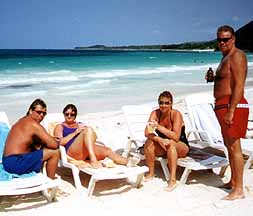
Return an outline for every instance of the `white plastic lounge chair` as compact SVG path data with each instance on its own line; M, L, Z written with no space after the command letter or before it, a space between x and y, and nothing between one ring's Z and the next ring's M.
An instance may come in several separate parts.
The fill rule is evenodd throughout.
M129 134L128 141L127 145L123 153L124 156L128 156L131 150L132 144L136 145L134 151L136 152L140 146L141 148L147 139L144 134L144 131L149 118L150 114L154 108L151 107L153 106L143 105L123 105L122 108L128 127ZM169 180L169 172L167 164L167 159L166 159L162 157L156 157L156 160L160 162L166 180ZM143 154L143 158L144 160L144 156Z
M189 116L193 131L192 131L195 138L205 144L215 148L223 150L228 159L227 150L224 145L222 136L220 126L217 119L213 109L214 99L212 95L205 93L199 94L193 94L185 97L185 101ZM253 157L253 139L241 139L241 145L243 154L249 156L245 164L244 169L248 169L252 163Z
M0 159L0 171L1 175L0 184L0 196L18 195L39 192L41 191L42 193L49 202L55 200L56 196L56 190L60 183L60 179L53 180L41 173L37 173L25 175L17 176L19 175L10 174L3 170L2 159L2 155L6 137L9 131L10 125L7 116L5 112L0 112L0 154L1 152Z
M152 106L140 105L127 105L122 107L125 117L127 121L129 132L129 141L125 150L125 155L129 154L131 147L132 143L134 143L136 148L142 146L145 142L146 138L144 134L144 131L150 114L153 109ZM225 158L203 152L201 149L192 147L189 156L183 158L179 158L177 163L179 167L180 166L185 168L183 173L180 179L180 184L184 184L186 181L189 175L192 170L204 170L211 169L224 166L228 164L228 162ZM169 178L169 171L167 165L167 160L161 157L157 157L156 160L159 160L161 163L163 171L167 181Z
M92 195L97 181L109 179L120 179L127 178L136 177L136 180L134 184L131 185L134 187L139 187L143 178L144 174L149 169L145 166L128 167L121 165L116 165L112 168L107 168L105 167L97 169L87 168L79 168L74 164L68 161L68 157L65 148L62 146L60 146L61 158L61 166L71 169L76 189L82 192L84 188L81 183L80 177L79 175L80 171L85 173L91 176L87 190L87 195L90 196ZM48 113L44 119L42 123L45 128L50 132L52 136L53 130L52 129L58 124L64 121L63 113Z

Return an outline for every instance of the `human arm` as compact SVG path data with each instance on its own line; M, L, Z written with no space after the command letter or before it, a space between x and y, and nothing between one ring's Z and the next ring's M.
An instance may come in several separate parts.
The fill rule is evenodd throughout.
M35 141L36 143L36 137L42 142L40 143L35 145L36 148L41 148L46 147L50 149L57 149L58 147L58 142L47 132L45 128L38 123L36 122L32 122L34 134L35 140L33 140L33 142Z
M151 139L155 136L154 132L156 128L157 122L157 113L156 115L157 110L153 110L150 115L144 131L145 136L150 139ZM149 126L152 130L152 133L151 130L149 130Z
M183 119L181 113L178 111L173 109L171 112L172 125L171 129L168 129L167 127L160 124L157 124L157 130L162 133L169 139L171 139L177 142L179 141L182 127L183 123Z
M225 114L224 119L225 123L229 124L233 124L234 111L235 111L237 105L240 101L243 96L244 92L245 78L246 80L247 70L247 60L245 54L240 51L236 51L233 55L232 54L229 60L229 69L231 73L231 81L230 85L231 91L230 105L228 109L228 112Z
M63 136L63 126L60 124L58 124L55 128L53 133L55 138L59 141L59 144L64 146L74 137L80 133L82 129L78 128L73 132L64 137Z

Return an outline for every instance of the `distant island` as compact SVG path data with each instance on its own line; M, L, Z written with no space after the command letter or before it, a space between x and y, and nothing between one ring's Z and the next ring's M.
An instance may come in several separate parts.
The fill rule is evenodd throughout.
M179 50L216 50L217 48L217 44L216 40L212 40L214 41L193 42L188 42L179 44L159 45L139 45L119 46L110 46L100 45L96 45L85 47L75 47L76 50L124 50L129 51L133 50L134 51L138 50L145 51L160 51Z
M75 47L76 50L125 50L129 51L131 50L160 51L181 50L214 50L214 51L218 50L217 42L215 38L214 40L197 42L187 42L178 44L158 45L140 45L118 46L114 46L96 45L85 47ZM253 52L253 21L252 21L237 30L235 36L236 34L236 43L237 47L246 51L248 51Z

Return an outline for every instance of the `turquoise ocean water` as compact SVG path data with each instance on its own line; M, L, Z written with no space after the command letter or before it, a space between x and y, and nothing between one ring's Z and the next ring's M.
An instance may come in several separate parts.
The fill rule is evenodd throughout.
M45 100L48 106L48 112L61 112L62 108L68 103L73 103L77 105L81 114L93 112L100 112L118 110L125 104L141 104L156 101L160 92L164 90L170 90L177 99L188 93L195 92L207 91L212 89L212 84L207 84L204 79L204 75L209 67L216 69L221 57L221 52L181 52L129 51L87 51L74 55L68 52L52 53L49 51L40 55L36 55L28 52L21 55L9 55L5 52L4 54L0 52L0 102L1 106L0 110L6 111L12 122L25 113L27 108L34 99L39 97ZM252 69L248 72L247 87L251 86L253 75ZM248 66L253 67L253 54L247 54L249 62Z

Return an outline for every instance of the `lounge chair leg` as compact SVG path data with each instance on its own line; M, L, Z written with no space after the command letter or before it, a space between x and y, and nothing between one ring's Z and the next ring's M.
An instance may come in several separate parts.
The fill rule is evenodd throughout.
M56 200L56 197L57 187L53 187L55 188L50 188L42 191L42 195L46 198L48 202L51 202Z
M79 172L80 172L78 168L74 165L70 168L72 169L72 173L74 180L75 188L76 186L77 190L81 190L82 189L82 185L80 179Z
M226 170L227 169L229 165L228 165L221 167L221 169L219 173L220 178L221 177L224 177Z
M185 168L185 169L182 175L180 180L180 184L185 184L188 177L191 172L191 169Z
M94 178L94 176L91 176L91 178L89 182L87 193L87 196L90 197L93 193L97 179Z
M162 168L163 171L165 176L165 178L168 182L170 176L168 167L167 162L167 160L165 159L161 159L160 161Z
M123 153L122 154L123 157L127 158L129 155L131 149L132 141L129 137L127 144L126 143L126 148L125 148Z
M136 181L133 185L133 187L138 188L141 184L143 177L144 177L144 173L140 173L142 174L138 174L137 177Z
M244 166L244 170L245 170L249 169L253 159L253 153L251 153L249 157Z

